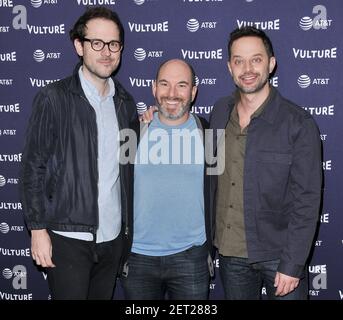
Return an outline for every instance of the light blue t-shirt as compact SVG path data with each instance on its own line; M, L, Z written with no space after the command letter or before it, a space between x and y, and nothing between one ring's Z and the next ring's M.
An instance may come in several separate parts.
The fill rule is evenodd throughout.
M181 252L195 245L201 245L206 241L203 188L204 170L204 153L202 139L193 116L191 114L186 122L178 126L168 126L160 122L157 112L149 127L141 139L135 161L134 192L134 233L132 251L136 253L153 256L163 256Z

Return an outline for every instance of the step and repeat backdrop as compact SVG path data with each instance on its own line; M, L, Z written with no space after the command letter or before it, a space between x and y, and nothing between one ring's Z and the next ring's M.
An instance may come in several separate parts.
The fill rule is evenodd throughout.
M120 71L116 75L135 98L138 110L143 110L154 102L151 92L151 85L159 64L168 58L182 58L192 64L196 72L199 91L192 112L208 118L215 101L220 97L230 94L234 89L227 67L227 40L230 32L237 27L252 25L265 31L273 41L277 62L277 70L270 82L286 97L300 105L314 117L320 129L323 147L323 167L325 179L322 210L318 222L319 227L309 264L310 282L309 295L311 299L343 300L343 207L342 203L343 157L343 83L342 78L343 60L342 55L343 1L337 0L130 0L0 0L0 300L25 300L50 299L45 272L34 265L30 255L30 238L24 223L22 206L19 195L19 177L24 137L34 95L44 86L67 76L71 73L78 59L68 35L69 30L87 6L105 5L118 12L125 27L126 39ZM212 299L223 299L223 291L218 276L210 285ZM122 291L119 283L114 298L123 299ZM220 267L216 259L216 268Z

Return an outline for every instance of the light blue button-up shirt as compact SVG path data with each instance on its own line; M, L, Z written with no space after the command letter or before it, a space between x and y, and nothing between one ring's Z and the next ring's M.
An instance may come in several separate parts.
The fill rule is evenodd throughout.
M115 239L119 235L121 228L121 209L120 188L119 165L119 128L113 98L115 91L114 81L110 78L108 79L109 91L105 96L101 96L95 86L85 78L82 71L82 67L79 68L79 75L82 88L88 100L96 113L96 117L98 136L98 175L99 173L98 187L99 226L96 237L96 242L98 243ZM93 241L93 236L91 233L81 232L67 232L53 231L61 235L82 240Z

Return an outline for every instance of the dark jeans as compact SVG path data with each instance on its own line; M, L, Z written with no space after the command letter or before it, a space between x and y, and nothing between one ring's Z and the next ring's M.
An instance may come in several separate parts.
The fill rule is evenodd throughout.
M226 300L256 300L261 299L261 293L262 285L264 284L266 288L268 299L273 300L306 300L308 295L307 271L305 273L306 276L299 281L299 285L295 290L284 296L275 296L276 289L274 286L274 281L277 269L279 264L279 260L274 260L250 264L248 263L248 259L236 257L225 257L220 254L219 259L220 268L219 269Z
M122 274L121 281L126 299L135 300L163 300L166 294L169 299L176 300L184 299L187 300L196 299L203 300L208 299L210 275L207 261L208 255L206 244L199 246L195 246L182 252L176 254L165 256L149 256L133 253L132 252L128 260L128 273L126 277Z
M49 232L52 243L52 260L56 266L55 268L47 268L48 281L52 299L65 300L80 300L91 299L89 300L104 299L109 300L112 298L114 289L122 251L122 238L121 233L115 240L97 244L93 242L78 240L62 236L52 232Z

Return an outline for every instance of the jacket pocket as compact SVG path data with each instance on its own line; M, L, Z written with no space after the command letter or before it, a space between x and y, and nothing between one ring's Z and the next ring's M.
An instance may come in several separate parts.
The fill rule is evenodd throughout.
M61 163L57 163L55 167L51 171L50 177L47 182L46 186L47 194L47 198L49 202L52 202L55 195L58 182L58 181L60 177L61 167Z
M276 211L258 211L257 214L257 225L258 237L262 244L265 249L275 249L282 248L286 242L287 238L287 230L289 219L289 217L282 212Z
M291 165L292 161L292 155L288 153L284 153L266 152L262 151L257 153L257 160L258 162L269 163L277 163L287 165Z
M288 190L290 171L292 160L292 155L287 153L264 152L257 153L256 173L258 189L259 205L260 203L259 210L276 211L280 210L285 206L284 202Z

